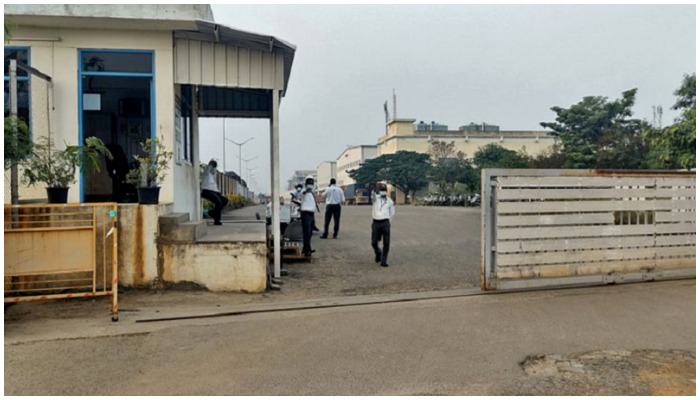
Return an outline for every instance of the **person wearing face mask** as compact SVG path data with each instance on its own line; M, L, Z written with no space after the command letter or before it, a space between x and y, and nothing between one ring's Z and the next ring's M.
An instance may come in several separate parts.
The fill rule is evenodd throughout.
M216 182L217 168L217 163L213 158L202 172L201 181L202 190L201 191L201 196L214 204L214 209L209 212L209 214L214 220L214 225L222 225L221 220L221 215L224 208L228 203L228 199L220 193Z
M372 216L373 220L371 230L371 243L375 253L375 262L380 262L381 267L388 267L387 259L390 245L391 220L395 214L394 202L387 195L387 188L386 183L378 182L375 189L376 197L372 205ZM378 245L380 239L384 242L381 250Z
M313 191L314 185L314 178L307 178L305 182L306 189L302 193L300 210L303 236L303 247L302 251L305 256L309 256L316 251L311 248L311 239L314 225L315 213L317 210L317 205Z

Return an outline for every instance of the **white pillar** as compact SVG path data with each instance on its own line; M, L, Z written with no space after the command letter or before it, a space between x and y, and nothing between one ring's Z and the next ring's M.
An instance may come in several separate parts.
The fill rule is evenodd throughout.
M274 241L274 277L278 279L281 275L281 256L280 209L280 203L279 199L280 195L279 146L279 110L280 98L278 89L272 89L272 117L270 123L271 175L272 209L272 229Z

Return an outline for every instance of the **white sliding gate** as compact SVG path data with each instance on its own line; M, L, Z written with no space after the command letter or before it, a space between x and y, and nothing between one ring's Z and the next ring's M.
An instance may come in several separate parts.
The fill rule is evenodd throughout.
M645 171L555 170L483 169L482 174L482 290L495 290L683 278L694 278L696 261L695 172Z

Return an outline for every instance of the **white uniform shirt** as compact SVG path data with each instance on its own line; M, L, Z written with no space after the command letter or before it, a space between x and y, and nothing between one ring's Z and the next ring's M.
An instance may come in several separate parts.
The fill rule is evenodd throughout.
M313 192L309 191L310 192L303 192L301 211L316 212L316 205L315 198Z
M341 204L345 201L344 192L339 188L335 185L331 185L325 192L325 200L326 204Z
M383 198L377 195L373 203L372 214L372 218L375 220L391 220L395 214L395 209L393 201L389 198Z
M204 171L202 175L202 190L209 190L219 192L219 190L215 179L216 169L210 166L207 166Z

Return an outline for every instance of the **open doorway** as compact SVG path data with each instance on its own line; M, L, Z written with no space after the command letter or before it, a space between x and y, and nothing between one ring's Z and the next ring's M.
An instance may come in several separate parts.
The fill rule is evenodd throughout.
M104 160L100 172L83 176L81 188L83 201L88 202L114 201L121 202L137 202L135 187L125 182L126 174L135 164L134 156L142 154L141 142L153 135L153 107L152 94L153 90L152 57L151 53L109 52L83 51L82 57L80 90L81 140L91 136L101 139L113 155L113 160Z

